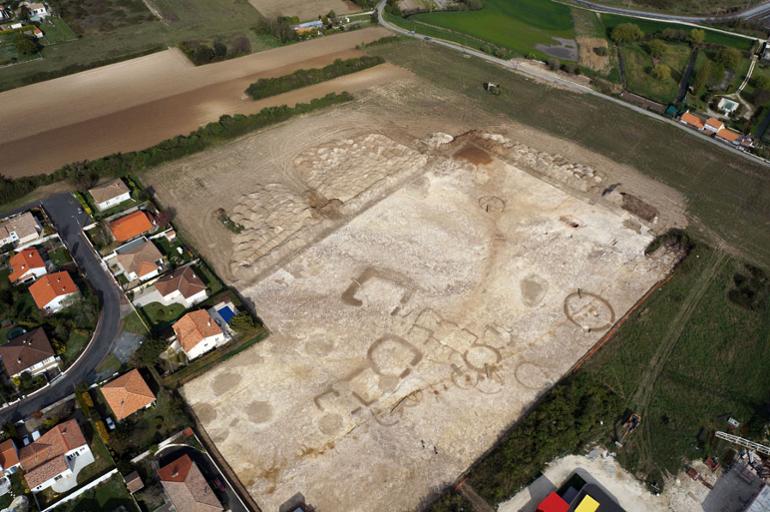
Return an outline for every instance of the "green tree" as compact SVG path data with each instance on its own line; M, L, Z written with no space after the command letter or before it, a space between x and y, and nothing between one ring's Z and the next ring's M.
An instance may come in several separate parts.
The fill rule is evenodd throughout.
M704 93L712 72L712 68L713 64L711 60L705 60L696 70L692 83L693 92L696 96L700 96Z
M729 48L725 47L720 49L717 53L716 57L716 61L724 66L725 69L732 70L736 70L740 63L742 56L740 51L735 48Z
M16 49L19 54L27 56L36 54L38 51L38 45L32 39L21 33L17 33L14 42Z
M705 31L701 29L692 29L689 36L690 42L694 45L701 45L705 40Z
M168 341L158 337L149 337L142 342L139 348L135 353L133 357L135 364L142 366L154 366L158 361L160 354L165 351L169 344Z
M247 332L254 329L256 326L256 324L251 316L247 313L239 313L232 318L230 324L235 332Z
M665 42L659 39L654 39L649 41L646 45L647 49L651 56L657 59L661 58L666 52L668 48Z
M620 44L628 43L638 41L644 37L644 33L638 25L631 23L624 23L616 26L611 33L611 38L615 43Z
M671 79L671 69L668 65L662 64L656 64L652 69L651 75L655 78L661 81L665 81Z

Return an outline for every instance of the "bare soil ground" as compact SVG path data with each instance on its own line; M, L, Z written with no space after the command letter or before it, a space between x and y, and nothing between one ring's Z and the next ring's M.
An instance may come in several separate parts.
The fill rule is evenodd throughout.
M55 166L77 159L100 156L98 149L103 146L112 151L129 149L129 145L121 148L120 141L139 142L136 136L142 132L151 134L156 127L172 122L179 127L169 135L184 133L227 112L242 101L244 87L257 78L290 72L302 66L321 66L340 56L345 56L359 44L376 40L389 32L378 28L369 28L275 49L211 65L195 67L177 50L170 50L61 78L0 93L0 141L0 150L4 155L17 155L4 163L3 173L12 177L50 171ZM143 116L141 127L136 125L137 113L133 108L151 105L152 116ZM52 147L41 157L27 151L36 139L36 147ZM158 128L158 136L148 139L161 140L168 131ZM80 125L101 118L105 124ZM82 156L70 146L74 144L84 148ZM157 102L169 98L166 110ZM62 137L67 138L67 143L56 143ZM117 113L124 113L125 119L120 116L108 117Z
M578 46L579 64L587 67L595 71L602 72L609 71L610 63L608 43L605 39L589 37L577 37L576 39ZM608 52L603 56L596 53L594 49L603 48Z
M248 298L273 332L269 339L185 386L184 394L217 446L261 506L272 511L299 491L320 510L410 510L433 489L451 481L482 453L540 392L565 373L646 290L668 272L671 261L646 258L642 252L656 230L682 222L682 198L661 185L569 143L483 113L445 91L409 78L374 88L352 104L322 114L307 116L145 174L164 204L177 208L177 223L222 275ZM621 188L660 212L652 223L642 220L622 208ZM224 228L214 214L221 207L246 228L237 236ZM616 193L601 195L608 185L621 181Z
M252 6L258 10L264 16L270 18L280 16L297 16L302 20L306 20L315 18L319 15L324 15L333 10L338 14L342 14L360 11L362 9L353 3L345 0L249 0Z

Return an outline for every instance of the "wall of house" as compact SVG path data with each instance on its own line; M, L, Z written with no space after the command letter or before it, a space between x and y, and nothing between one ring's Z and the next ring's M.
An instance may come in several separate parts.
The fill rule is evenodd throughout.
M130 199L130 194L131 193L127 192L123 194L110 199L101 203L97 204L97 210L102 211L106 210L115 206Z
M185 351L188 359L192 360L212 350L218 346L226 342L226 337L223 333L213 336L211 336L203 340L189 351Z

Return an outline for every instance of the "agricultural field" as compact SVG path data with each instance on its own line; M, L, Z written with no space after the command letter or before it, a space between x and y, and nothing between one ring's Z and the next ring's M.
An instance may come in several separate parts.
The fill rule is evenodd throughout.
M486 0L484 8L477 11L453 12L438 12L418 14L408 18L419 24L423 23L470 36L513 51L521 55L533 54L538 56L547 55L545 47L560 46L557 39L571 40L575 37L570 8L554 2L537 0L525 0L514 2L503 0Z
M249 0L249 3L265 17L287 16L291 17L295 16L302 20L307 20L316 19L320 15L324 15L333 10L337 15L360 11L363 10L348 0Z
M605 5L651 11L663 12L680 15L680 14L703 15L719 15L746 9L761 2L761 0L719 0L712 2L702 2L698 0L602 0L600 3Z
M0 90L7 89L95 67L176 46L183 41L221 38L228 40L236 36L247 38L252 51L258 51L279 45L277 40L257 33L253 30L263 18L249 3L239 0L152 0L146 4L154 7L151 12L141 0L98 2L99 8L85 8L88 3L71 0L61 0L60 8L65 21L80 37L75 40L46 46L41 51L42 59L24 65L5 68L0 78Z

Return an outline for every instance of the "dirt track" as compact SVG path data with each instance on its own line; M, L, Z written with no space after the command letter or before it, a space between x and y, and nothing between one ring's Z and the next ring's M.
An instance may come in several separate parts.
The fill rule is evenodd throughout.
M280 15L289 16L297 16L302 20L312 19L327 13L332 9L338 14L342 14L360 11L360 8L351 2L343 0L249 0L249 3L263 15L267 17L275 17Z
M69 161L97 156L113 151L135 149L147 141L156 142L168 136L188 132L202 123L216 118L245 103L241 98L246 85L258 77L279 75L301 67L323 65L338 57L350 56L356 45L377 39L389 33L383 29L371 28L275 49L224 62L196 68L177 50L170 50L144 57L9 91L0 94L0 141L0 153L17 156L4 159L0 172L9 176L40 174ZM35 155L35 150L45 147L47 155ZM171 124L177 126L176 130L168 132ZM92 125L86 122L101 119Z

